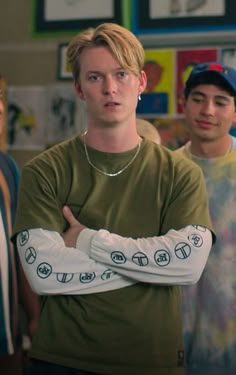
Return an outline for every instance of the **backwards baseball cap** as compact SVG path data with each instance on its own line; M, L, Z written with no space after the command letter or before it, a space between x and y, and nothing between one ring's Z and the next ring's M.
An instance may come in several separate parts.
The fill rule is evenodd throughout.
M194 83L202 78L206 77L206 82L210 84L211 83L207 81L207 77L214 73L214 76L219 76L222 80L234 93L236 96L236 70L231 67L215 62L209 62L207 63L202 63L195 66L192 70L185 84L185 94L189 92L191 88Z

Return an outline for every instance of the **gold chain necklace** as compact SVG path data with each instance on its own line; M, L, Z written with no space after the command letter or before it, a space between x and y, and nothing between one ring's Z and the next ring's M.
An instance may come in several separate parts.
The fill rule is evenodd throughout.
M86 130L83 134L83 142L86 158L90 166L98 172L102 174L107 176L112 177L119 175L127 169L134 161L138 155L141 147L141 140L139 143L137 147L137 149L133 157L132 158L122 169L115 173L108 173L100 169L93 164L89 156L87 146L85 141L85 137L87 133L87 131Z

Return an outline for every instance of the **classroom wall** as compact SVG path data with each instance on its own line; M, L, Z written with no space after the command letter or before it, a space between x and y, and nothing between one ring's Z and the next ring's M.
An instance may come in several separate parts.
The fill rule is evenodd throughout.
M9 85L43 85L57 81L56 73L57 69L57 47L59 43L68 42L68 37L34 37L32 31L32 8L33 0L0 0L1 7L0 18L0 73L6 80Z
M0 0L1 9L0 16L0 75L5 79L8 86L42 86L62 82L57 80L57 72L58 58L57 53L59 44L68 42L72 36L64 35L50 37L41 35L37 37L33 35L33 0ZM195 47L198 43L216 45L219 43L224 46L232 44L235 49L235 44L236 30L229 35L223 32L206 37L196 35L192 37L191 33L185 33L185 35L173 38L173 35L159 36L146 34L139 37L145 48L161 48L168 47L172 48L179 44L181 46ZM16 160L21 168L26 161L43 150L11 150L8 151ZM180 127L174 126L175 130Z
M58 44L63 43L67 43L70 37L66 36L55 37L37 37L33 36L32 14L33 12L32 6L33 0L0 0L1 9L0 14L0 74L5 80L8 86L46 85L57 82L57 52ZM27 160L38 154L42 150L9 150L9 152L15 159L21 168Z

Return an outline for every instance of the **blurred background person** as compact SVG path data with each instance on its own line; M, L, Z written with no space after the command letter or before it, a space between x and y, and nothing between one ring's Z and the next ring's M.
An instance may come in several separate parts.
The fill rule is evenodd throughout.
M37 325L37 321L39 314L39 303L38 298L31 290L18 260L17 255L10 240L17 202L17 196L19 177L19 170L14 160L4 152L0 151L0 247L0 371L1 375L22 375L24 370L23 345L22 338L23 338L19 307L22 303L27 320L27 333L31 338ZM5 109L3 92L0 90L0 138L3 134L5 119Z
M137 118L136 123L137 127L137 131L139 135L153 141L154 142L158 144L161 144L161 139L158 131L154 125L150 122L146 120L139 118Z

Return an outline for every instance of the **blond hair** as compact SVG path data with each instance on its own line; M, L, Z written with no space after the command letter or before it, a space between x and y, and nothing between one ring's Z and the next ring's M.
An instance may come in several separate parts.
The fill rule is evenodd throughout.
M161 144L161 138L157 129L152 123L146 120L139 118L137 118L136 121L137 131L139 135L148 139L158 144Z
M67 48L67 60L71 67L73 77L76 82L79 82L80 70L80 56L83 49L101 46L108 48L121 67L130 71L134 74L139 77L143 68L145 56L143 47L139 40L134 35L134 34L125 28L117 24L111 23L104 23L94 28L89 28L73 37Z

